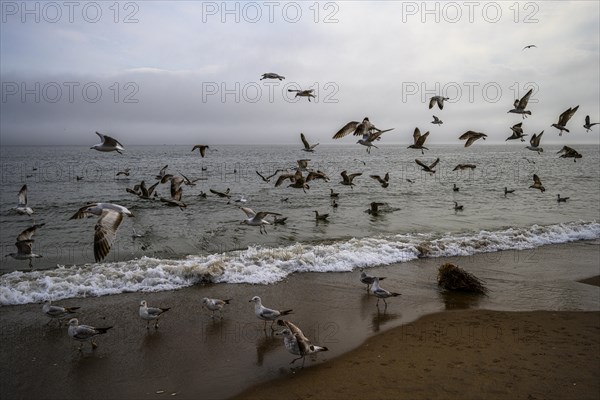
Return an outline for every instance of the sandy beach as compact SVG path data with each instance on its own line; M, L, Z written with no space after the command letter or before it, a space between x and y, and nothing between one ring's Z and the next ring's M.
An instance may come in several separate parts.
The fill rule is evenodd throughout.
M97 339L98 348L92 351L87 342L80 354L78 344L68 337L66 326L48 322L38 303L0 308L0 361L3 366L0 385L2 399L127 398L229 398L238 395L242 398L398 398L598 398L600 287L578 281L598 276L599 241L585 242L540 247L532 251L504 252L467 257L429 258L370 269L369 273L386 277L384 288L400 291L402 296L389 300L387 310L377 309L375 300L358 280L359 272L295 274L275 285L221 284L198 285L176 291L68 299L55 303L65 306L79 306L79 323L114 328ZM266 306L281 309L294 308L289 318L314 342L330 349L307 360L303 370L289 368L293 356L284 349L282 339L263 329L263 323L255 317L250 297L260 295ZM490 291L488 297L441 293L435 282L437 267L446 262L456 263L486 281ZM142 298L151 306L171 307L158 329L147 329L137 312ZM199 306L203 297L233 298L220 321Z

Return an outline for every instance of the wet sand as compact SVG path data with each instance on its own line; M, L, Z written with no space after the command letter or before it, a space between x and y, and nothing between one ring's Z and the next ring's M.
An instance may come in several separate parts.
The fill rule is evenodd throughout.
M531 251L503 252L465 257L425 259L370 269L370 273L386 277L384 288L401 292L402 296L390 300L387 310L375 308L376 299L367 293L358 280L359 272L295 274L274 285L221 284L199 285L172 292L136 293L56 301L58 305L82 307L77 315L81 323L114 328L96 340L99 346L95 351L86 343L81 354L77 349L79 344L68 337L66 326L46 325L48 318L41 314L41 304L0 307L0 395L1 399L142 398L229 398L253 387L280 388L279 397L322 398L320 392L285 396L298 379L340 371L335 365L351 366L355 375L380 379L390 392L373 397L394 397L401 386L411 390L406 397L428 396L434 398L455 398L450 385L447 393L439 392L426 379L432 373L453 374L464 386L471 382L489 391L491 399L506 396L502 390L522 399L528 396L552 397L554 392L539 396L546 375L550 384L556 381L546 370L553 367L558 375L567 365L588 383L587 373L598 378L597 323L600 307L600 288L579 281L598 275L599 241L540 247ZM260 295L266 306L282 309L293 308L294 312L289 319L299 325L311 340L330 349L307 361L302 371L290 369L289 363L294 357L285 350L281 338L273 335L255 316L249 298ZM435 282L437 268L446 261L458 264L486 281L490 292L488 296L473 296L440 292ZM438 344L435 335L421 343L406 332L416 319L429 330L453 325L460 333L479 326L484 339L453 338L450 330ZM146 330L146 323L138 318L139 301L146 299L150 306L171 307L162 319L159 330ZM223 319L211 319L208 311L200 309L201 297L234 298L225 310ZM598 388L573 379L577 390L573 398L597 397ZM383 347L390 340L378 335L365 345L367 339L385 331L388 336L400 333L399 342L391 349ZM461 358L452 352L456 340L468 356L462 364L450 365ZM539 381L511 372L515 365L541 377ZM406 343L422 349L408 365ZM520 349L512 358L494 354L498 348ZM355 349L368 352L359 365L350 360ZM369 397L368 380L356 378L353 383L363 382L362 398ZM498 327L503 331L498 339L490 340ZM557 397L568 398L570 391L557 392ZM527 313L495 313L481 309ZM422 352L431 354L422 360L416 356ZM391 370L394 380L383 379ZM515 344L513 329L519 329ZM387 341L378 349L377 340ZM514 386L506 389L505 381Z

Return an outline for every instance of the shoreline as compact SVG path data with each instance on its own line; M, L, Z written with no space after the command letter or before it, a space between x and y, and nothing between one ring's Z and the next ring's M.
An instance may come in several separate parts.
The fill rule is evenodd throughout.
M537 313L537 309L549 309L562 315L600 312L600 290L597 286L576 282L598 275L599 241L581 241L567 244L545 246L529 251L486 253L468 257L428 258L369 269L369 274L386 277L384 288L401 292L402 296L391 299L385 314L377 310L374 298L358 280L359 272L293 274L275 285L223 284L197 285L175 291L144 293L127 293L100 297L74 298L56 302L60 306L80 306L77 316L81 324L115 327L97 339L98 347L94 352L86 342L82 354L77 351L78 344L68 337L66 326L46 325L48 318L41 313L41 303L0 307L0 360L6 367L0 377L0 394L2 398L41 398L45 399L82 398L163 398L172 394L180 398L228 398L263 385L269 387L279 378L291 380L316 367L324 370L381 333L392 332L430 315L453 315L457 309L477 316L498 311ZM327 346L330 350L305 361L307 368L299 372L290 369L289 363L294 357L285 350L282 339L262 330L263 322L255 317L249 298L259 295L267 307L295 310L289 317L315 344ZM486 281L491 294L483 297L440 292L435 282L437 267L451 261ZM146 331L146 322L139 319L138 308L142 298L152 307L172 307L161 320L160 329ZM235 299L224 310L224 319L211 319L209 311L201 309L201 300L204 296Z

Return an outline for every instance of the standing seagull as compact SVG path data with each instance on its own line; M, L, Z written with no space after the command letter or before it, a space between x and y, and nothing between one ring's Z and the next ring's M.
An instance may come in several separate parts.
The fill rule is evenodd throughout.
M391 292L384 289L379 286L379 282L380 278L376 277L375 277L371 288L371 292L378 298L376 306L377 305L378 306L379 299L383 299L386 309L387 307L387 303L385 299L391 297L395 297L401 295L400 293Z
M95 225L94 246L94 254L96 262L100 262L107 256L116 237L116 233L123 220L123 215L130 217L135 216L125 207L117 204L109 203L91 203L80 208L70 219L80 219L86 217L90 214L100 216Z
M369 290L371 286L374 282L376 277L368 275L365 271L361 269L361 274L360 279L361 283L365 284L367 285L366 289ZM379 280L383 280L386 278L384 277L377 277Z
M521 114L524 119L527 115L531 115L531 111L525 109L527 106L527 104L531 95L533 91L533 87L519 100L520 99L515 99L513 106L514 108L508 111L508 113L514 113Z
M585 123L583 126L586 130L586 132L589 132L592 126L599 124L600 123L590 123L590 116L588 115L586 115L585 119Z
M424 144L429 134L429 131L422 135L421 135L420 131L418 127L416 127L413 134L413 139L414 143L406 148L421 149L422 154L424 154L423 148L424 149L430 150L428 148L424 146Z
M299 135L301 136L301 140L304 146L305 147L301 150L308 152L313 152L315 147L320 144L318 143L317 143L313 145L309 144L304 134L302 133Z
M542 184L540 179L536 174L533 175L534 184L528 187L531 188L537 189L539 190L543 193L545 190L544 186Z
M562 132L565 131L568 133L571 132L566 128L566 124L578 109L579 105L577 107L571 108L568 109L561 114L557 123L550 125L555 128L559 129L559 136L562 136Z
M52 305L50 300L45 300L42 308L42 312L46 315L51 318L46 325L48 325L53 319L57 319L60 327L60 323L61 325L60 319L64 317L77 312L80 307L63 307Z
M100 328L96 328L92 326L86 325L79 325L78 319L74 318L69 321L68 333L70 337L81 342L90 341L93 350L98 346L93 340L94 337L103 334L108 333L106 332L113 327ZM81 351L83 343L79 346L79 351Z
M276 332L275 335L284 337L284 344L286 348L291 354L300 356L289 363L292 364L299 359L303 359L302 366L304 366L305 358L308 355L324 351L328 351L328 347L313 345L310 341L298 327L289 321L283 320L277 320L277 324L284 327L283 331Z
M170 310L170 308L162 308L148 307L146 301L142 300L140 304L139 311L139 315L142 319L147 321L147 329L149 329L149 323L151 320L155 320L154 329L158 329L159 325L158 324L160 316L164 313Z
M239 224L244 224L252 226L260 226L259 230L261 234L267 234L266 227L263 225L270 225L270 223L264 218L269 215L281 216L281 214L272 212L267 212L263 211L256 213L251 209L244 207L239 208L244 212L245 212L248 218Z
M27 184L23 185L18 194L18 204L14 209L18 214L31 216L34 212L27 204Z
M486 139L487 135L483 133L472 131L467 131L459 137L459 140L466 140L464 147L468 147L477 140L481 138L484 140Z
M437 117L438 116L433 115L434 120L430 123L435 124L439 125L438 126L444 123L443 122L443 121Z
M107 135L104 135L98 132L94 132L101 138L102 142L91 147L90 149L94 149L103 152L117 151L120 155L122 150L124 150L123 146L120 142L113 138Z
M204 297L202 300L202 306L207 308L209 310L213 312L211 316L214 320L214 315L215 311L219 311L220 315L220 317L222 320L223 316L222 310L225 304L230 304L229 302L233 299L227 299L223 300L219 299L211 298Z
M262 304L260 296L255 296L248 302L255 302L255 315L260 319L265 321L264 330L266 330L266 325L267 321L272 321L271 328L273 331L273 325L276 319L282 316L292 313L293 309L279 311L265 307Z
M263 73L261 79L259 80L268 79L277 79L281 81L282 80L286 78L276 73Z
M43 256L36 254L32 253L32 245L34 241L32 237L35 233L37 229L45 225L45 223L34 225L28 228L23 231L17 236L15 245L17 248L17 253L10 253L6 255L6 257L10 256L15 259L20 260L29 260L29 267L32 268L33 267L32 260L34 258L40 258Z
M191 151L193 152L194 150L198 149L200 154L202 158L205 156L206 149L209 149L209 147L208 145L204 145L196 144Z
M296 92L295 98L296 97L307 97L308 101L311 102L310 97L317 98L312 94L314 90L315 89L304 90L292 89L288 89L288 92Z
M544 131L543 131L536 135L535 133L532 137L531 137L529 146L526 146L527 149L538 152L538 153L543 152L543 148L539 147L540 141Z
M433 108L436 103L441 111L442 110L444 105L444 101L447 100L449 100L449 98L441 96L434 96L430 98L429 105L429 109L431 109Z

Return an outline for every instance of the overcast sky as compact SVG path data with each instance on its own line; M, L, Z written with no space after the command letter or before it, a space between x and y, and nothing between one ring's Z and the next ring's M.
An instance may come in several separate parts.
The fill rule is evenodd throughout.
M531 2L245 2L140 1L134 2L40 2L2 1L0 62L2 86L0 125L1 144L64 144L91 145L98 142L95 131L112 135L125 145L158 144L299 143L299 132L304 132L311 142L333 143L332 135L348 121L361 121L366 115L379 129L395 128L382 139L388 143L410 143L414 127L431 131L428 143L460 143L457 138L467 130L481 131L489 135L487 143L500 143L511 134L509 127L520 121L528 135L546 130L541 144L599 143L599 125L587 134L582 125L587 114L595 123L600 121L600 3L596 1L564 2L535 1ZM530 87L535 88L528 107L532 115L524 121L520 115L507 113L516 98L523 96ZM550 127L567 108L579 105L579 109L567 126L572 132L559 137L557 129ZM436 93L450 98L443 109L428 110L428 99ZM315 89L316 99L294 98L287 88ZM259 80L266 71L282 74L285 81ZM439 127L430 123L434 114L445 122ZM343 143L356 142L356 138L345 137ZM521 50L532 43L538 47Z

